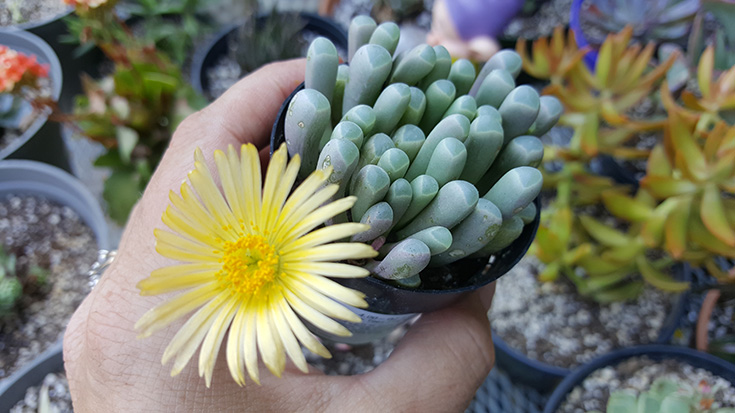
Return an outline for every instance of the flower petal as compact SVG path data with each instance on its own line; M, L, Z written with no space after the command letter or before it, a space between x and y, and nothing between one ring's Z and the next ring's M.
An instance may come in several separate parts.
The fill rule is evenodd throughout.
M338 336L348 337L352 335L345 327L304 303L298 296L289 290L285 290L284 294L290 306L304 319L318 328L322 330Z
M284 315L278 305L277 300L272 300L271 302L270 311L275 328L278 333L288 355L300 371L308 374L308 368L307 363L299 344L286 320Z
M370 245L359 243L331 243L333 244L322 245L311 248L302 249L280 257L286 262L303 261L338 261L348 259L354 259L371 258L377 256L377 252Z
M285 360L280 339L274 335L274 332L269 319L269 313L265 305L262 302L257 308L256 325L257 333L256 333L258 348L263 361L266 366L275 376L280 377L285 367Z
M276 225L277 229L272 239L276 242L284 243L281 240L289 234L293 227L297 225L306 217L332 198L339 188L331 185L321 189L309 198L303 198L299 200L299 205L287 214L282 213ZM329 216L316 225L318 225L322 223L332 216Z
M151 309L142 316L135 325L135 328L141 331L140 337L147 337L165 327L172 322L207 302L219 293L219 288L216 282L212 282L180 295Z
M367 230L371 227L365 224L355 223L344 223L342 224L329 225L311 232L280 248L280 254L286 254L297 249L308 248L346 238Z
M250 377L255 383L260 384L259 375L258 359L256 333L256 319L257 313L255 308L249 308L245 315L244 324L245 328L242 341L244 346L243 350L244 354L246 368Z
M304 235L329 219L351 208L357 197L347 197L330 203L319 208L299 219L290 227L287 223L283 224L286 231L279 239L280 245L285 245Z
M294 273L292 278L289 278L289 282L294 282L302 284L302 288L316 291L322 295L349 305L356 307L367 307L365 300L365 294L359 291L343 286L336 282L325 277L306 273ZM294 291L298 295L301 288Z
M290 262L282 264L285 272L294 271L298 271L305 272L316 275L320 275L328 277L347 278L359 278L368 276L371 273L365 268L353 265L341 263L323 262Z
M261 195L262 188L261 181L261 175L259 155L255 146L251 144L246 144L241 147L241 177L245 198L245 206L246 216L251 227L255 225L260 219Z
M245 305L241 305L237 310L229 331L226 350L226 357L229 370L232 377L240 386L244 386L246 382L243 372L244 363L243 352L243 342L246 314Z
M357 323L361 321L360 317L355 314L343 305L328 296L324 295L305 283L300 281L297 277L290 277L288 281L288 289L296 295L308 305L316 310L329 317ZM366 304L361 298L358 302L362 302L364 307Z
M291 329L301 343L305 347L313 353L325 358L331 358L331 354L327 349L306 327L293 310L285 299L278 299L280 300L275 300L278 306L279 306Z
M230 298L219 313L213 324L210 328L202 344L199 361L199 375L205 377L205 383L208 388L210 387L214 368L219 351L226 332L229 328L238 306L238 300Z

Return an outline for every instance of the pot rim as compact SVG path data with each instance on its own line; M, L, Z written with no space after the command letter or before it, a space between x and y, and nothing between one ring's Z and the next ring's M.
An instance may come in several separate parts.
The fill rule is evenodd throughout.
M63 73L59 59L54 51L49 44L40 37L32 33L17 29L4 29L0 28L0 38L7 37L17 41L31 45L40 49L40 53L32 53L37 56L38 61L49 65L49 75L52 85L52 97L54 101L58 102L60 97L63 85ZM0 160L7 158L27 143L46 123L48 119L48 111L44 111L47 113L41 113L25 131L17 138L13 140L5 147L0 150ZM27 53L26 47L19 50L23 53ZM9 47L17 47L10 43Z
M9 376L0 381L0 411L8 411L18 402L24 398L27 389L40 384L48 373L63 371L63 361L62 340L60 339L43 352L37 356L31 361Z
M628 358L639 356L647 356L656 360L671 358L705 369L735 384L735 365L709 354L685 347L657 344L652 344L625 348L611 352L596 358L575 370L565 378L553 392L542 413L554 413L572 389L578 385L594 371L606 366L616 365Z

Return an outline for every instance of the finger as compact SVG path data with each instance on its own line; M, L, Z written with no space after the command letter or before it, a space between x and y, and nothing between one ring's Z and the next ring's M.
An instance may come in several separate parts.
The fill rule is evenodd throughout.
M488 374L494 362L494 354L487 311L494 288L494 284L481 289L461 302L443 310L425 314L412 327L388 360L364 377L371 388L384 397L396 397L387 403L406 403L410 399L411 407L417 410L444 411L459 411L464 409Z
M267 65L255 72L243 78L207 107L192 117L196 124L193 129L190 121L187 125L187 130L174 136L174 140L180 140L190 145L193 141L204 149L211 146L221 149L230 144L253 143L260 149L267 146L274 121L284 101L304 79L305 59L297 59ZM198 130L192 133L192 129Z

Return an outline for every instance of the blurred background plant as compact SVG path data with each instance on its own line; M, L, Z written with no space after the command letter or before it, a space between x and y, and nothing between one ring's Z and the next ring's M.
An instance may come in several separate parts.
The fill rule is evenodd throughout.
M21 104L25 101L41 109L47 101L47 96L44 96L43 85L48 78L48 65L41 64L36 61L36 57L23 54L4 45L0 45L0 129L9 128L23 128L23 124L30 120L28 110L23 110ZM0 147L2 147L3 140L0 132Z
M558 97L566 109L559 123L572 129L569 145L547 144L544 159L544 181L550 200L542 212L542 221L532 250L546 266L539 276L542 281L553 281L563 275L575 284L580 294L601 302L631 299L641 293L644 282L672 293L688 289L687 283L675 279L669 269L677 261L707 268L708 272L722 282L735 282L735 273L724 271L714 263L720 256L735 258L735 129L724 120L735 98L735 68L713 80L713 48L702 54L697 75L699 86L674 96L663 78L681 54L673 51L664 62L653 59L655 45L650 41L645 47L633 42L633 26L628 26L618 33L609 35L600 47L595 71L588 69L581 57L590 49L578 48L573 34L557 29L551 39L539 39L529 47L523 39L516 44L525 70L533 76L551 82L542 93ZM618 163L637 160L644 163L640 185L624 185L602 174L597 162L606 155ZM654 106L653 110L640 111L642 105ZM650 142L640 145L644 137Z
M7 250L0 243L0 317L13 311L14 306L24 294L32 294L40 292L47 284L47 279L49 271L36 265L32 265L26 269L19 268L15 255Z
M96 160L95 165L112 168L112 173L106 181L103 194L111 217L120 224L124 223L131 209L141 194L167 146L172 133L183 118L205 104L204 99L195 92L185 80L178 60L181 49L170 49L173 55L156 46L157 35L137 36L119 16L110 2L97 2L97 7L76 4L76 17L69 26L80 38L81 45L91 44L100 49L113 65L113 71L100 79L83 78L83 94L77 96L73 114L65 118L73 123L82 136L102 144L108 150ZM141 6L143 11L158 19L167 8L162 5L155 5ZM189 2L175 4L170 7L193 13L197 5Z

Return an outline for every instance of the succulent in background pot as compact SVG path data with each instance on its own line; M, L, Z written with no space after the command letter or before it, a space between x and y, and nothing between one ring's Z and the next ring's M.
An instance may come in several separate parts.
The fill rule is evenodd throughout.
M33 361L0 383L0 410L8 412L19 402L25 398L28 389L41 384L48 373L55 373L62 372L64 368L62 349L62 344L60 342L47 350Z
M555 97L540 98L532 87L514 84L522 63L515 51L502 51L487 62L478 75L470 62L461 58L453 63L445 47L422 45L392 58L400 35L395 23L376 24L372 19L361 15L353 20L349 30L349 65L340 65L335 46L325 38L314 39L307 55L305 89L296 91L283 107L272 134L272 150L285 141L291 156L301 156L301 178L316 169L334 168L329 182L340 185L334 198L350 195L358 197L352 209L332 221L370 223L371 229L352 237L352 241L370 243L380 254L376 260L361 263L373 276L352 286L368 294L369 309L363 316L363 325L351 326L353 344L375 338L375 330L384 332L419 312L435 310L451 303L464 294L498 278L518 261L532 240L538 220L538 203L534 203L543 182L538 169L544 150L538 137L554 125L561 114L561 106Z
M60 63L55 53L42 39L30 33L17 30L0 30L0 42L3 46L0 55L3 62L3 68L0 73L0 139L0 155L0 159L33 159L51 164L70 171L67 151L57 123L47 121L52 111L49 106L58 100L61 92L63 79Z
M580 386L589 377L597 372L607 378L597 377L595 387L605 385L604 393L621 388L620 392L613 392L610 401L614 407L619 403L624 407L612 409L607 400L599 400L601 406L589 408L595 410L607 405L609 412L632 412L637 411L629 405L631 397L643 400L642 404L652 403L649 408L639 411L656 412L663 406L668 408L660 411L673 412L678 411L698 411L711 412L710 408L716 406L708 402L702 407L699 402L708 399L721 390L725 382L728 387L727 404L732 407L735 382L735 366L713 356L688 348L658 345L649 345L623 349L598 358L586 364L569 375L555 390L544 409L544 413L564 412L562 405L573 395L576 400L586 389ZM636 375L636 363L648 368L654 373L637 380L629 380ZM681 390L681 397L675 397L663 404L663 400L671 393L671 386ZM679 369L682 371L668 371L649 367L656 363L669 363L669 370ZM620 378L613 372L600 373L604 369L615 368L629 363L618 370ZM695 376L704 378L705 382L686 383L687 379L691 381ZM692 377L681 377L683 367ZM665 379L659 378L664 372L671 374ZM613 379L617 380L613 387L609 381ZM674 409L683 404L683 410ZM720 411L732 412L732 408Z

